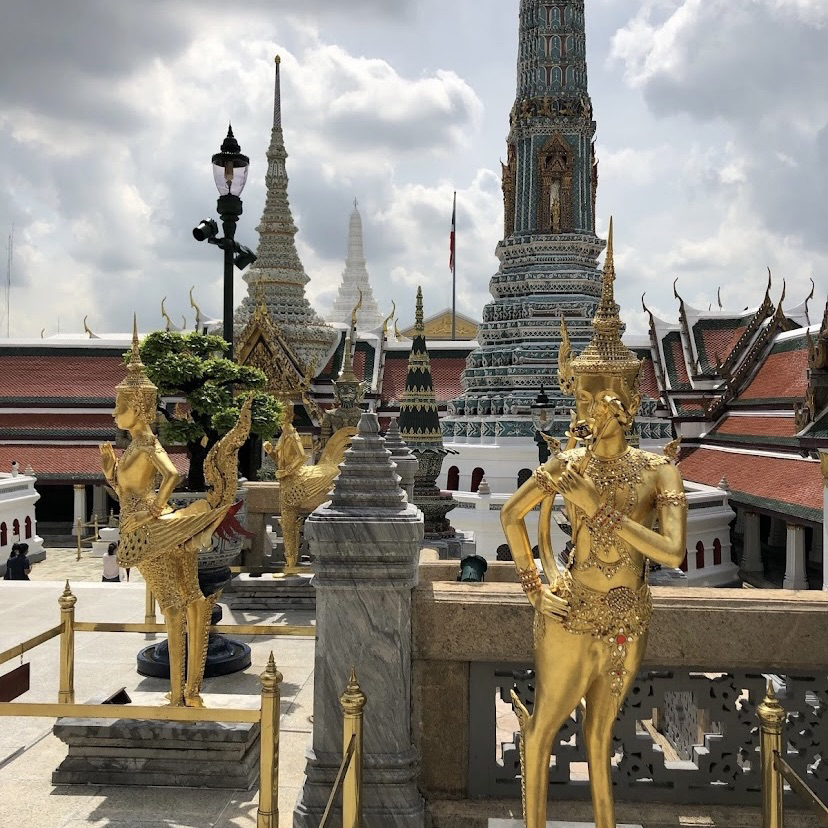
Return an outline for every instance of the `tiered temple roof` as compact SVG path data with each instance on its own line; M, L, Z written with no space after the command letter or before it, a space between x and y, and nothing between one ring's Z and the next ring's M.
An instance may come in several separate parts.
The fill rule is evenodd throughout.
M280 60L276 57L273 125L270 144L267 152L266 203L258 230L260 237L257 262L245 273L244 278L248 285L248 294L237 308L234 321L237 336L244 330L258 306L264 302L271 319L286 338L291 348L307 369L314 365L317 371L325 364L337 339L336 331L326 324L311 306L305 294L305 286L309 280L297 252L294 238L297 232L292 216L287 194L288 180L285 163L287 156L282 129L280 95Z
M369 331L379 328L383 323L384 317L381 313L372 292L364 254L362 221L355 198L354 207L349 220L348 248L345 266L337 296L331 311L328 315L328 322L350 325L353 310L358 304L357 317L357 329Z

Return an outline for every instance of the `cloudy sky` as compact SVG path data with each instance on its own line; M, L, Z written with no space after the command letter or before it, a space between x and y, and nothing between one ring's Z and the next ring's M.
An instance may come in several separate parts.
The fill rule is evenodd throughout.
M146 0L141 2L5 0L0 38L0 137L5 175L0 183L0 242L15 228L9 333L19 337L81 330L84 315L95 332L125 331L135 309L142 329L159 326L162 295L174 320L189 312L187 294L191 284L205 314L221 314L221 261L216 249L193 241L191 227L216 211L210 163L230 120L251 167L237 239L253 247L264 201L265 156L272 116L273 56L282 55L283 109L291 200L311 301L324 314L334 301L346 250L348 216L354 196L360 200L369 272L381 308L397 300L401 327L413 318L414 293L423 284L427 315L450 305L448 238L452 191L458 192L458 310L479 319L497 263L493 249L503 233L499 170L514 95L518 0ZM675 277L685 301L706 309L720 291L726 309L759 304L770 266L775 278L774 299L785 276L791 305L804 299L814 278L819 301L828 291L828 4L823 0L586 0L589 74L598 127L600 232L615 215L619 302L631 333L646 330L639 297L664 318L677 317L671 286ZM0 307L0 335L6 336L5 306ZM237 298L246 287L237 277Z

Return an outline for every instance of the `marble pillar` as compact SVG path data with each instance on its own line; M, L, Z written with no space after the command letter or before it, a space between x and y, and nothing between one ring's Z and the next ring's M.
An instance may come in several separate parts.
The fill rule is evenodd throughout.
M764 574L764 569L761 552L760 529L760 515L753 512L745 512L744 519L743 551L742 553L741 568L743 572Z
M83 484L73 484L74 496L73 521L71 535L78 535L78 520L83 524L87 522L87 509L86 486ZM83 535L84 531L81 527L80 534Z
M770 530L768 540L768 545L781 548L786 547L787 541L787 531L788 527L786 523L783 519L774 517L771 520Z
M379 433L377 416L365 412L342 466L330 502L313 512L305 523L305 535L315 559L316 622L317 640L315 653L313 743L307 755L306 774L293 819L294 828L318 828L342 756L343 724L339 699L353 667L368 702L364 710L363 828L423 828L425 804L417 788L417 758L411 735L411 598L416 583L419 548L423 535L423 515L401 490L391 455ZM334 816L334 824L341 824L341 816Z
M784 589L801 590L808 589L805 546L805 534L804 529L801 525L787 524L786 569L783 584Z
M105 523L108 518L106 489L101 485L94 485L92 492L92 507L93 515L97 515L100 524Z

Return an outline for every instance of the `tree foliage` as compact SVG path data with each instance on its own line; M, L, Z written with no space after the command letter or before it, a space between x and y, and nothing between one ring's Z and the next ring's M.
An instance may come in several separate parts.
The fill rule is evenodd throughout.
M186 403L159 407L165 419L159 430L159 438L166 443L185 443L190 460L188 488L200 491L205 486L203 464L208 451L237 421L241 403L239 392L254 391L251 433L268 440L279 430L282 407L278 399L263 390L268 383L265 374L257 368L239 365L225 357L228 347L223 338L213 335L156 331L148 335L140 345L140 354L149 377L158 386L160 398L178 398Z

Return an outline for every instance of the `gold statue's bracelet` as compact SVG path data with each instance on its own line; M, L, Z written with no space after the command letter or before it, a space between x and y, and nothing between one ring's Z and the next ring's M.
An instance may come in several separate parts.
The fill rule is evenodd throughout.
M548 472L541 465L534 470L533 475L535 482L541 490L551 495L557 494L557 490L552 483L552 479Z
M517 574L523 590L527 594L533 593L542 590L542 583L536 566L532 565L525 569L518 569Z
M157 502L153 501L148 507L147 510L151 516L155 518L159 518L163 512L164 506L160 506Z
M623 514L617 510L609 503L605 503L600 506L591 519L588 519L587 523L592 530L604 534L611 534L617 529L623 518Z

